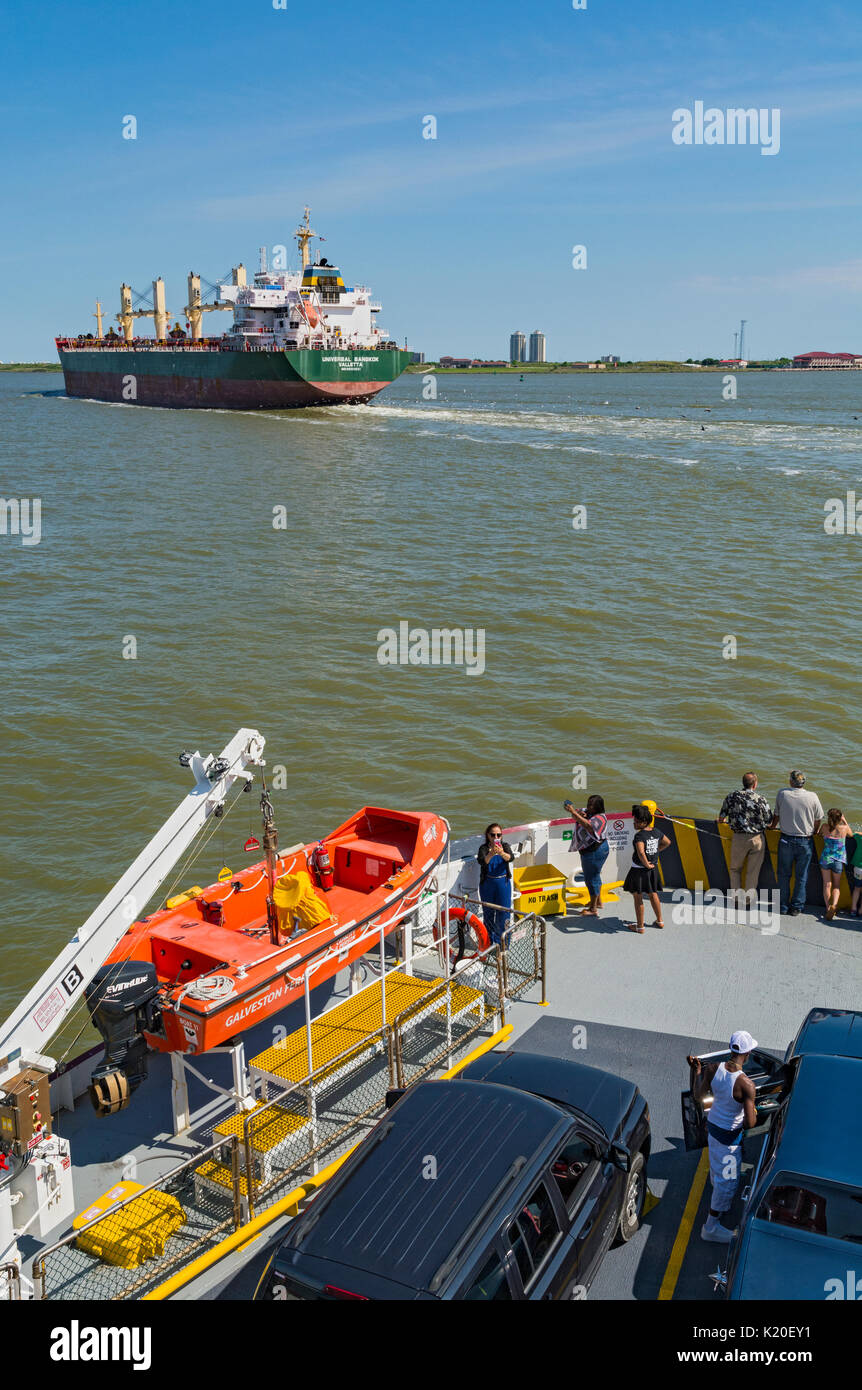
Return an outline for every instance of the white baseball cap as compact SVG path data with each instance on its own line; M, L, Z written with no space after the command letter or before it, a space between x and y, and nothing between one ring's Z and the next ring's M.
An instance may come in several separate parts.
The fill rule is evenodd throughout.
M750 1053L753 1049L757 1047L757 1043L750 1033L742 1030L733 1033L730 1040L730 1050L735 1053L742 1054Z

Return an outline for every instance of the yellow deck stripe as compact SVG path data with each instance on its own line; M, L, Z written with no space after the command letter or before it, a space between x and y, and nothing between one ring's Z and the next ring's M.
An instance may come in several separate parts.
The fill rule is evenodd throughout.
M698 833L693 820L685 818L675 820L677 845L683 869L687 889L693 891L697 882L706 885L708 880L699 841Z
M722 824L717 824L717 830L721 839L721 845L724 855L726 865L729 877L730 871L730 853L732 842L733 832L728 824L724 823Z
M673 1298L682 1263L692 1230L709 1171L708 1151L704 1150L701 1154L680 1224L658 1295L658 1301L667 1301Z

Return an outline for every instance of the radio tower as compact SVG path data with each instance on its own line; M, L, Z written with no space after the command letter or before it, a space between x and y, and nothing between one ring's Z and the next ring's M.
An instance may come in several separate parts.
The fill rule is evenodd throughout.
M738 356L740 360L744 360L744 331L747 321L741 319L739 334L739 349Z

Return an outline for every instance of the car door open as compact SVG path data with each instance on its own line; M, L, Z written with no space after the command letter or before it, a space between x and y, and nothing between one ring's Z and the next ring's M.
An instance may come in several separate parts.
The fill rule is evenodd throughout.
M788 1093L792 1067L770 1053L760 1049L754 1049L743 1068L746 1075L754 1082L759 1124L745 1133L752 1135L761 1132ZM690 1064L689 1089L681 1093L682 1124L686 1151L704 1148L707 1143L707 1121L712 1102L712 1095L708 1092L702 1100L695 1099L694 1086L697 1073L694 1066ZM729 1049L702 1055L697 1058L703 1066L730 1060L732 1055Z

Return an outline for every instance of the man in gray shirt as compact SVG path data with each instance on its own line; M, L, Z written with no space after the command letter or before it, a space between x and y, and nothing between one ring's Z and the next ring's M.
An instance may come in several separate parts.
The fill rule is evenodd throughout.
M778 826L781 832L778 849L778 873L781 913L797 916L805 905L808 872L814 852L814 838L824 817L824 811L817 795L805 789L806 778L802 772L795 770L790 772L789 787L779 790L776 799L772 827ZM792 900L790 890L791 872L795 868L795 878Z

